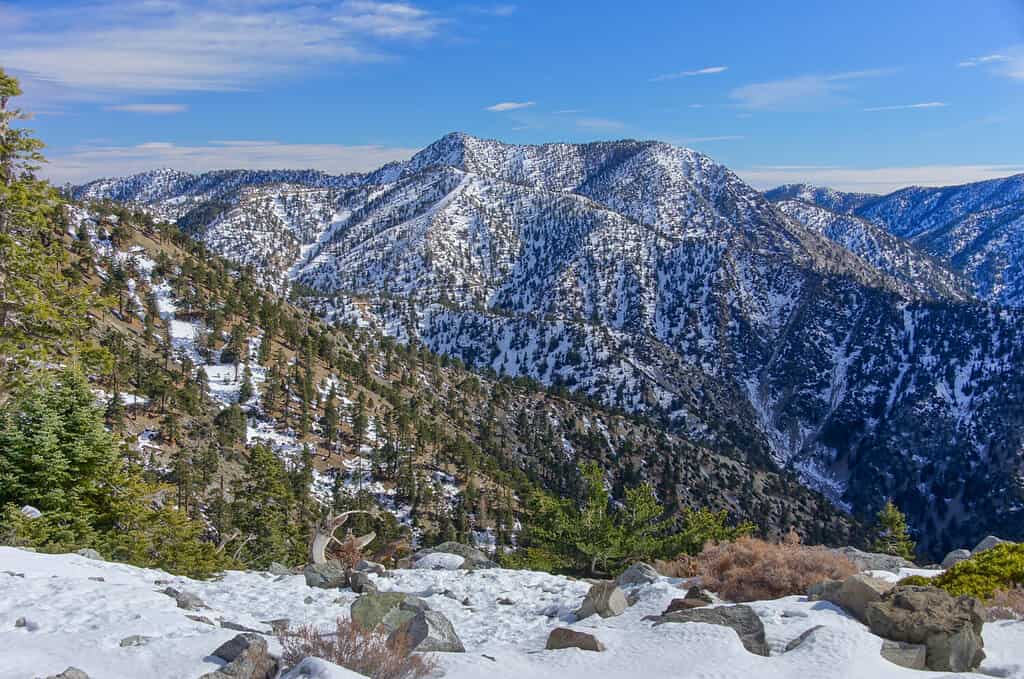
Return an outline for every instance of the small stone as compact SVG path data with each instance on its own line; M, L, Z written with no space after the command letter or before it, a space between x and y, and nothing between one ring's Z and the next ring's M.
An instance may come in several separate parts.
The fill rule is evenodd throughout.
M650 584L658 581L660 577L658 573L654 567L641 561L633 564L616 578L617 584L621 586Z
M119 647L136 647L145 645L153 639L151 637L140 635L134 635L123 638L119 643Z
M628 602L623 591L611 581L601 581L592 585L581 606L576 612L577 619L583 619L596 613L603 618L621 615L628 607Z
M70 666L59 674L48 677L46 679L90 679L89 675L80 669Z
M377 587L371 578L368 572L360 571L353 571L349 573L349 585L353 592L360 594L378 591Z
M105 578L101 576L92 576L88 578L88 579L92 581L101 582L105 582Z
M500 597L502 598L497 599L497 604L506 606L513 605L517 602L509 598L505 597Z
M306 596L303 601L304 601L304 604L308 605L313 604L315 600L312 596Z
M207 617L199 615L186 615L186 618L206 625L215 626L215 623Z
M27 621L25 617L18 617L13 625L17 628L23 628L27 626Z
M590 634L576 631L568 628L556 628L550 633L545 646L546 650L557 650L571 648L577 648L586 651L600 652L605 650L605 647L597 638Z
M355 570L358 571L372 573L382 577L386 576L387 572L385 567L381 564L363 559L356 564Z
M258 634L247 633L236 636L213 651L211 655L229 663L215 672L203 675L200 679L272 679L277 676L279 668L277 659L269 654L266 640Z
M102 561L103 559L99 552L94 549L88 548L83 548L76 551L75 554L89 559Z
M785 648L785 652L792 651L803 643L809 638L818 630L823 628L823 625L816 625L806 630L797 637L788 643Z
M175 599L178 608L186 610L197 610L201 608L207 608L204 602L195 594L185 591L180 591L172 587L168 587L161 592Z
M671 601L663 614L667 614L679 610L687 610L705 607L707 603L699 599L677 598Z

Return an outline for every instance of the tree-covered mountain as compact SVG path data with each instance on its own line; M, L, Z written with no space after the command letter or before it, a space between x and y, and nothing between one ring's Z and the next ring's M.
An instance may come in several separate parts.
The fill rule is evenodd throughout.
M329 191L317 184L315 208L297 200L284 210L296 184L264 183L216 198L231 207L204 223L195 219L201 200L180 215L192 232L230 259L253 262L245 235L255 233L293 244L294 259L269 264L259 273L281 285L289 280L308 306L327 320L364 323L404 342L416 342L475 368L538 381L659 422L673 432L760 465L780 465L858 514L874 513L890 496L907 511L925 549L937 553L996 529L1010 535L1024 535L1024 421L1017 407L1024 389L1021 312L970 301L955 274L905 244L856 221L852 238L790 216L706 155L656 142L629 141L520 147L451 133L408 160L368 174L337 177ZM132 197L137 178L80 187L76 195ZM194 195L165 193L154 199L141 187L140 202L162 212Z

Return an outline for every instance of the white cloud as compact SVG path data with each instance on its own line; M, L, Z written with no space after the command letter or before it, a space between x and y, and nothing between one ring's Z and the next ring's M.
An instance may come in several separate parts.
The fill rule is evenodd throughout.
M105 107L105 110L112 111L135 113L152 114L171 114L185 112L188 110L188 106L183 104L155 103L140 103L136 104L129 104L117 105Z
M370 145L349 146L333 144L290 144L273 141L236 140L232 141L213 141L201 146L184 146L162 141L154 141L132 146L104 146L82 147L54 155L42 170L42 174L56 183L80 183L100 177L119 176L165 167L194 172L231 168L266 169L312 168L334 173L371 171L389 162L410 158L419 149Z
M595 130L618 130L626 127L625 123L615 120L603 118L588 117L575 120L577 126L588 129Z
M498 4L489 6L469 6L464 9L470 13L484 16L505 17L510 16L516 12L518 8L513 4Z
M577 114L585 112L583 109L563 109L561 110L557 110L552 112L553 114L558 115L562 115Z
M405 2L378 2L367 0L331 0L295 5L278 0L255 0L237 3L226 0L101 0L91 5L48 6L38 5L17 15L19 30L6 36L0 46L0 61L7 69L40 82L82 93L121 91L158 92L183 91L224 91L242 89L268 78L280 77L308 68L346 62L366 62L387 59L386 44L398 41L420 41L436 36L444 20Z
M535 106L535 101L513 102L509 102L502 102L486 107L485 110L495 112L501 112L521 109Z
M962 68L970 68L989 63L1000 63L1010 61L1010 57L1000 54L992 54L984 56L978 57L963 60L957 65Z
M999 52L963 60L957 65L961 68L970 68L985 67L986 71L1016 80L1024 80L1024 45L1019 44L1007 48Z
M690 70L658 75L650 79L653 81L661 81L705 75L709 75L721 73L729 69L727 66L714 66L694 70Z
M764 166L736 170L737 174L750 184L760 189L766 189L788 183L807 183L849 191L873 193L886 193L908 186L946 186L1004 177L1024 171L1024 165L993 164L989 165L938 165L870 168L853 168L818 166Z
M864 108L864 112L872 112L889 111L913 109L926 109L946 107L948 104L944 102L932 101L912 104L894 105Z
M813 110L825 107L838 101L840 93L849 87L846 83L855 80L885 75L892 72L892 69L870 69L822 75L807 75L746 85L732 90L729 96L747 109L784 111L789 110Z

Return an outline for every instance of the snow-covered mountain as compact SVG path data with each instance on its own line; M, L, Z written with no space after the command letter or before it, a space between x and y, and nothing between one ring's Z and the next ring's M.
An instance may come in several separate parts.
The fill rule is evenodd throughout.
M1019 307L1024 305L1024 173L1006 178L940 188L909 187L884 196L868 196L799 185L799 190L789 186L769 191L766 195L773 200L792 198L824 207L830 210L859 216L908 241L916 247L941 261L971 280L979 297L1000 304Z
M363 299L361 318L402 339L414 339L473 366L558 385L656 419L722 450L796 469L805 481L858 512L871 512L889 495L908 511L925 545L936 553L997 528L1010 537L1024 535L1024 341L1024 313L970 302L955 274L863 220L840 221L794 206L776 206L721 165L694 151L656 142L631 141L522 147L451 133L408 160L368 174L336 177L309 173L222 173L181 180L178 194L136 177L82 187L79 196L138 200L162 214L178 213L184 225L222 254L259 266L270 280L298 282L325 317L349 318L352 298Z

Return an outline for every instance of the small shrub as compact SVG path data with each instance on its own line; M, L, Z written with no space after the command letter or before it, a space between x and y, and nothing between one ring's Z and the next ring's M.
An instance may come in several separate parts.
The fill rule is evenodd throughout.
M656 560L653 565L657 572L665 577L676 578L690 578L699 574L699 565L696 558L686 554L681 554L671 560L664 560L660 559Z
M710 545L697 557L704 587L731 601L747 601L773 599L785 596L805 593L810 585L828 579L842 579L857 572L857 568L846 558L824 547L817 546L811 547L792 542L775 544L751 537L743 537L732 543Z
M432 660L409 652L407 643L400 642L388 644L388 636L380 632L363 630L350 620L338 618L334 630L324 631L312 625L307 625L280 633L278 637L283 650L282 658L287 667L294 666L307 657L316 657L336 664L373 679L420 679L431 675L437 667Z
M1019 588L996 591L989 602L987 602L986 617L987 621L1006 620L1024 620L1024 589Z
M929 583L944 589L954 596L969 595L986 601L992 598L999 590L1011 590L1024 586L1024 544L1004 543L958 563L941 575L936 577Z
M924 586L935 586L935 580L936 579L918 575L912 575L904 578L898 581L897 585Z

